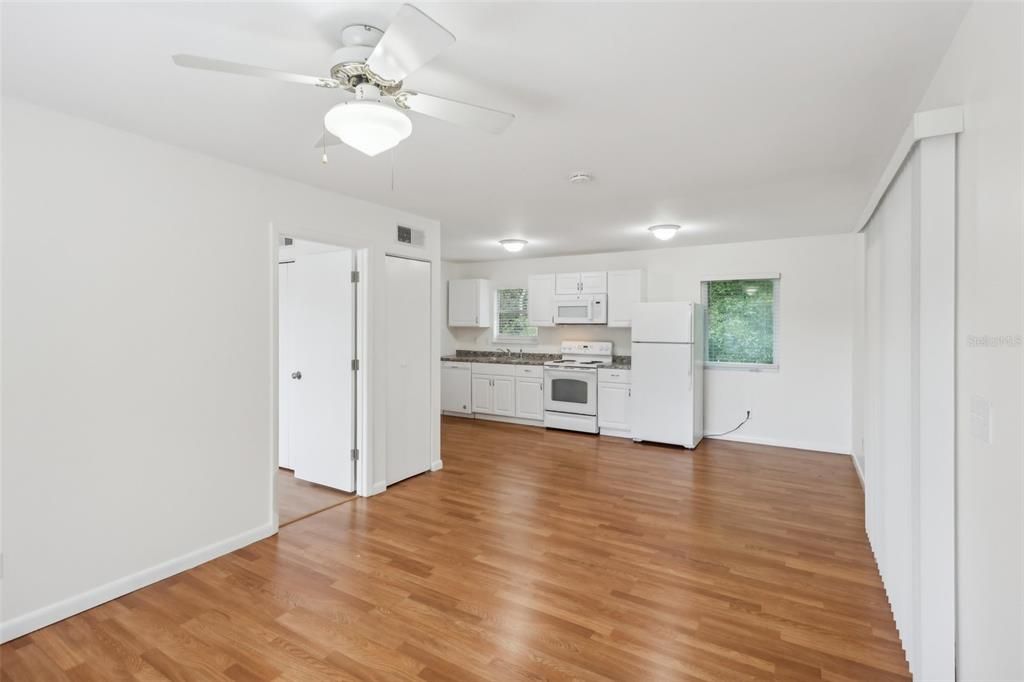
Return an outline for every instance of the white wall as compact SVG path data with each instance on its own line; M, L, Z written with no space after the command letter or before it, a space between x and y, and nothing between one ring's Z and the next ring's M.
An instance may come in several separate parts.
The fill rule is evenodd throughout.
M750 422L729 438L842 453L851 453L851 352L855 305L861 301L857 268L862 236L842 235L706 246L532 259L517 257L482 263L447 263L449 278L482 277L490 279L496 287L526 286L527 275L557 272L641 268L646 271L648 300L700 300L701 278L731 274L781 272L778 371L707 370L705 427L708 432L726 431L740 422L748 408L753 414ZM562 339L612 340L617 354L629 354L630 330L593 326L561 326L541 329L538 346L525 346L526 351L557 352ZM450 329L456 349L492 349L491 330Z
M436 222L287 181L7 98L3 102L3 387L3 634L6 639L273 532L272 497L276 451L274 394L276 242L271 227L305 238L369 249L369 348L384 347L386 288L382 287L385 251L428 258L439 264L439 227ZM384 414L384 376L369 353L364 359L371 408L367 465L370 491L383 489L385 423L371 414ZM427 230L427 250L403 248L391 243L397 222ZM433 376L433 414L439 414L439 368ZM440 309L440 268L435 266L433 306ZM439 419L431 438L439 458ZM431 336L440 353L438 325Z
M1024 511L1022 507L1024 443L1024 374L1020 337L1024 320L1024 264L1022 260L1024 221L1024 122L1024 4L977 2L970 8L918 110L964 105L964 131L958 138L957 241L957 406L958 680L1024 680ZM975 396L991 405L991 442L972 434L971 403ZM996 338L995 345L985 345L984 337Z

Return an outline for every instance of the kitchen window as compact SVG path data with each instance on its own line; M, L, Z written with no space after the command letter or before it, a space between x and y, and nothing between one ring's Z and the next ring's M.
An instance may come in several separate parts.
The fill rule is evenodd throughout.
M710 280L702 282L702 302L705 308L705 361L708 367L756 370L778 368L778 343L779 277Z
M538 328L530 325L528 319L528 300L527 288L505 288L496 290L496 319L494 327L494 341L520 344L537 342Z

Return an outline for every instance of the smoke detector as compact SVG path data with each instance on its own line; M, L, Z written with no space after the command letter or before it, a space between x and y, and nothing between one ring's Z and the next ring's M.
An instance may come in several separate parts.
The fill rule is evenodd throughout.
M569 176L569 182L573 184L587 184L593 181L593 177L590 173L582 172L575 172Z

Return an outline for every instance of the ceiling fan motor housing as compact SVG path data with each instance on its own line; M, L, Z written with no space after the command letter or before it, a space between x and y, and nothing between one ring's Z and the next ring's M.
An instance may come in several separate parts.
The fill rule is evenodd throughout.
M386 95L393 95L401 90L401 81L393 83L381 79L368 69L365 63L367 59L373 51L373 46L350 46L341 47L332 56L332 61L336 62L330 69L331 77L341 82L344 89L354 93L356 87L363 83L371 83L375 85Z

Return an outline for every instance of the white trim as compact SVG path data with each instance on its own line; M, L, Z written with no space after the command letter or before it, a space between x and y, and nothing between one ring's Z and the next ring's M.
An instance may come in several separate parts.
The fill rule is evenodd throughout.
M378 481L371 486L368 492L365 496L368 497L376 495L385 492L387 485L385 481Z
M722 436L704 436L711 440L720 440L802 450L840 455L851 455L851 449L847 447L840 447L829 443L802 441L794 441L752 436L730 434Z
M865 229L885 194L918 141L930 137L963 132L963 106L955 106L948 108L924 111L915 113L911 122L902 135L876 187L873 191L865 208L853 232L860 232Z
M762 273L746 273L726 275L704 276L700 277L701 282L723 281L744 280L757 280L780 279L782 274L778 272L766 272Z
M485 414L473 413L472 418L480 420L500 422L528 426L544 427L544 422L542 421L519 418Z
M858 459L855 453L851 453L850 455L853 461L854 468L859 480L862 489L865 489L865 478Z
M278 532L274 521L135 573L4 622L0 624L0 642L6 642L109 601L177 574L271 536Z
M435 472L443 469L443 460L436 460L431 463L430 468L430 472Z

